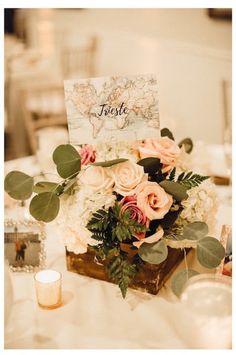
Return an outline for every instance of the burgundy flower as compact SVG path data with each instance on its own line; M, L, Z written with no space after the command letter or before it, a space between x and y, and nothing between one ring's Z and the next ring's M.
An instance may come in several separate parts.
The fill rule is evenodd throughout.
M127 211L129 211L130 215L130 218L138 221L138 223L144 225L148 228L149 224L149 220L143 213L137 205L137 198L134 194L133 196L128 196L124 197L121 201L122 206L121 208L121 212L122 214ZM142 233L136 233L134 236L139 240L145 238L145 232L140 232Z

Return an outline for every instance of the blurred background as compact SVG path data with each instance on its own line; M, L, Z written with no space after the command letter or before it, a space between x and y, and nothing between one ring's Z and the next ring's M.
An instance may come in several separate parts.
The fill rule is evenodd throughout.
M159 98L161 127L168 126L179 140L189 135L196 143L199 152L204 152L206 144L211 145L212 150L226 147L219 154L224 155L231 144L231 117L232 25L231 9L147 9L5 9L5 161L31 155L46 156L55 146L68 140L63 88L63 79L113 75L124 75L153 73L157 75L159 83Z

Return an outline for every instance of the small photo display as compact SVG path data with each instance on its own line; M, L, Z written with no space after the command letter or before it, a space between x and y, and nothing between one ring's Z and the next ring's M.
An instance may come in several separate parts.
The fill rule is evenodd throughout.
M4 254L10 266L13 271L35 271L43 267L45 261L45 257L44 244L45 234L44 229L42 225L36 222L21 222L11 221L7 220L9 221L5 221L4 244Z

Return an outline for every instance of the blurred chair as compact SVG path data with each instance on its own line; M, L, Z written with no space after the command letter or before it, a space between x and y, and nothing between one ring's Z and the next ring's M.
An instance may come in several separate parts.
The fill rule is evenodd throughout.
M22 90L21 95L22 96L21 101L24 119L25 127L30 147L32 153L35 154L40 147L38 145L38 131L44 129L48 127L64 127L67 129L67 123L64 100L64 94L63 87L59 86L51 86L36 86L26 90ZM57 138L52 133L51 138L52 141ZM54 130L56 136L56 128Z
M91 77L95 76L95 67L97 44L97 37L90 37L85 44L81 45L66 46L62 48L61 56L62 64L62 71L64 79L72 79L78 77Z

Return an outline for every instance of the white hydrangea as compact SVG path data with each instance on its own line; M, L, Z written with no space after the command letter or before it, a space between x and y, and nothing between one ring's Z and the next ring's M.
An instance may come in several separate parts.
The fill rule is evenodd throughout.
M58 219L59 232L62 240L68 250L73 252L76 254L86 253L88 244L91 245L96 245L98 242L91 238L91 232L86 229L86 225L94 212L103 207L107 209L115 204L115 196L110 193L104 192L105 191L94 192L82 186L74 195L70 196L65 200L62 200L60 212Z
M215 186L208 178L202 183L198 186L191 189L187 191L188 198L181 203L184 208L179 217L178 222L180 224L184 224L187 222L191 222L200 221L204 222L208 225L210 233L214 233L216 222L216 215L218 207L218 198Z
M132 144L124 141L114 142L110 141L112 142L106 143L102 142L97 144L95 148L96 150L96 161L104 161L122 158L128 159L136 162L138 159L138 154L137 156L132 148Z

